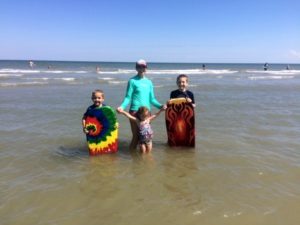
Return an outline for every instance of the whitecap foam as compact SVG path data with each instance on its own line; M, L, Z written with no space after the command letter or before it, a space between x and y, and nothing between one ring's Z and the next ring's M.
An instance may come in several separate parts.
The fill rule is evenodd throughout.
M158 88L162 88L166 86L162 85L156 85L153 87Z
M109 84L122 84L128 82L126 81L108 81Z
M119 69L115 71L100 71L96 73L98 74L136 74L136 70L129 70Z
M247 73L260 74L264 74L281 75L298 75L296 74L300 75L300 70L269 70L265 71L261 70L246 70Z
M106 77L101 78L103 77L98 77L99 80L112 80L116 78Z
M24 75L25 74L1 74L0 72L0 77L20 77Z
M52 71L44 71L42 72L48 73L59 74L66 73L66 71L54 70Z
M253 80L270 80L277 79L275 80L286 79L292 79L295 77L293 76L251 76L249 77L248 78L248 79Z
M74 71L60 70L43 70L45 71L40 71L44 73L61 74L68 73L68 74L70 73L74 73L78 74L89 73L86 71Z
M69 81L73 81L76 79L72 77L66 77L64 78L54 78L54 80L58 80Z
M147 73L150 74L186 74L190 75L194 74L198 75L205 74L233 74L239 72L237 71L229 70L225 69L219 70L211 70L193 69L186 69L184 70L148 70Z
M22 73L39 73L42 71L38 70L29 70L13 69L0 69L0 73L11 73L15 74Z
M165 69L167 70L162 70L148 69L147 72L147 74L175 74L173 75L180 74L186 74L190 75L195 74L233 74L239 72L234 70L223 69L217 70L216 68L215 70L209 69L205 70L201 69L183 69L175 70L169 69L171 70ZM99 71L98 74L136 74L136 70L131 70L119 69L116 71Z
M16 83L10 82L12 83L0 83L0 86L3 87L15 87L20 86L35 85L44 85L49 83L45 82L20 82Z
M238 71L223 69L225 70L208 70L207 74L208 73L215 74L231 74L238 73Z
M46 77L43 77L39 78L24 78L27 80L48 80L51 78Z

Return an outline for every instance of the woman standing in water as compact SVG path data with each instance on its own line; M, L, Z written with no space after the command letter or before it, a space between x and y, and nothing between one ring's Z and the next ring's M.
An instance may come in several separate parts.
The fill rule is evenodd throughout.
M155 98L153 85L151 80L146 77L145 76L147 65L146 61L141 59L136 62L136 68L137 74L128 81L127 89L124 100L121 104L117 109L119 113L123 111L128 105L131 101L130 109L129 112L131 115L136 117L136 113L141 106L147 107L150 112L152 105L159 109L163 108L165 109L167 105L163 105L156 100L158 99ZM130 120L131 129L132 133L132 141L131 139L130 149L136 149L138 142L138 129L137 125L135 121Z

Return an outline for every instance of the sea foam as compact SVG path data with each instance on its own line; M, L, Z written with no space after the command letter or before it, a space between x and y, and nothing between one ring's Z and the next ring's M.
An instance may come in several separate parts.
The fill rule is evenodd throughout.
M253 80L271 80L278 79L276 80L285 79L292 79L295 77L293 76L251 76L249 77L248 78L248 79Z
M265 71L261 70L246 70L247 73L258 74L263 74L280 75L300 75L300 70L269 70Z

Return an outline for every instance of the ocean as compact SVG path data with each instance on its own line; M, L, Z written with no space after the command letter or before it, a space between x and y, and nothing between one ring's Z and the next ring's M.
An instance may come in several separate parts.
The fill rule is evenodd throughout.
M243 225L297 225L300 220L300 98L300 64L289 64L289 71L286 64L269 64L269 70L263 71L263 64L219 64L207 63L204 71L201 63L149 63L146 76L153 82L157 99L163 104L168 100L170 92L176 89L176 77L182 73L189 75L189 89L194 93L196 102L196 147L192 149L168 147L164 116L160 115L152 124L154 136L152 153L143 155L138 152L128 150L131 134L128 119L119 114L119 151L115 154L89 157L85 139L81 126L81 118L87 107L92 104L91 93L94 89L102 89L105 93L105 104L117 108L123 100L128 79L136 74L134 62L76 62L34 61L34 67L30 69L28 61L1 61L0 63L0 188L0 224L43 225L67 225L94 224L117 225L127 224L192 225L197 224L214 225L218 224ZM96 72L97 65L101 70ZM152 112L158 111L153 107Z

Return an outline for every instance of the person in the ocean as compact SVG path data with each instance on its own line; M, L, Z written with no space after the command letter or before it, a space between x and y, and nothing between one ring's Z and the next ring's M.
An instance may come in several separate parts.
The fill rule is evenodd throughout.
M132 121L135 122L138 128L138 141L141 153L147 153L151 152L152 148L152 145L153 131L150 124L152 120L156 118L163 110L163 108L160 109L156 114L152 115L147 107L141 106L136 113L134 117L129 113L123 110L118 111L127 117Z
M96 66L96 73L99 73L100 71L100 67L98 66Z
M29 61L29 67L32 68L35 66L34 62L33 61Z
M263 68L265 72L266 71L270 68L269 67L268 63L265 63Z
M151 110L151 105L155 106L158 110L162 108L166 109L166 105L164 105L157 101L154 94L154 90L153 86L152 81L145 76L146 71L147 67L147 64L145 60L141 59L136 62L136 67L137 74L128 81L127 89L125 97L121 105L117 108L117 112L122 112L128 105L131 101L131 105L129 111L132 116L136 116L138 109L142 106L144 106ZM130 149L136 149L138 142L138 127L135 121L130 120L131 129L132 133L132 139L130 145Z
M197 106L195 105L194 94L189 90L188 89L188 76L184 74L182 74L178 76L177 79L176 84L177 82L178 89L171 92L170 95L170 99L179 98L186 98L186 101L192 103L193 107Z
M205 70L206 69L206 65L204 64L202 64L202 69Z
M89 131L86 127L86 119L90 111L94 110L96 108L100 107L105 106L103 102L104 102L104 92L101 90L98 89L94 91L93 90L91 98L93 102L93 105L89 106L83 116L82 121L83 132L86 134L90 133L89 132Z

